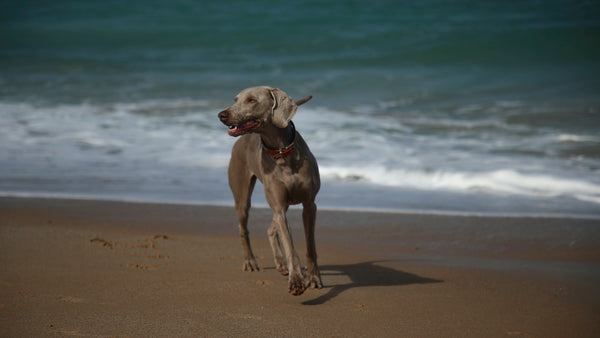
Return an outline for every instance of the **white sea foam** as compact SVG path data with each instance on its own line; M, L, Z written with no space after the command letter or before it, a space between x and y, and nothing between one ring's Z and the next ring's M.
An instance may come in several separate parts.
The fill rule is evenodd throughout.
M361 186L396 188L415 191L481 195L512 196L540 199L566 197L596 205L600 204L600 180L577 159L572 161L544 155L559 152L551 150L560 142L598 142L594 137L555 132L551 137L544 131L529 130L527 126L512 126L488 114L476 119L455 119L430 116L414 111L395 114L378 114L363 108L347 112L309 105L300 108L293 120L318 160L323 181L355 187L360 190ZM130 191L138 189L146 194L178 195L177 188L186 189L186 196L227 196L226 172L232 144L237 140L228 136L226 129L217 119L217 112L223 108L202 100L153 100L137 103L128 103L39 106L28 104L0 103L0 185L0 190L24 193L46 189L51 193L77 193L95 191L97 187L76 186L88 184L104 184L102 194L121 193L121 185ZM345 206L335 192L326 189L330 206ZM358 198L352 205L369 208L376 198ZM485 107L473 105L462 110L467 115L479 110L485 112ZM595 159L586 159L585 165L596 166ZM504 104L512 109L518 109L518 104ZM114 185L105 184L116 179L120 182ZM36 182L44 182L43 188Z
M600 185L581 180L555 177L543 174L525 174L509 169L481 173L470 172L416 171L417 170L391 169L374 166L366 166L362 167L321 167L320 171L324 179L350 181L363 181L383 186L389 186L422 190L439 190L452 191L464 193L469 192L476 192L537 197L571 196L581 200L600 204Z
M559 134L561 135L556 136L556 139L561 142L589 142L600 143L600 137L588 135L563 134Z

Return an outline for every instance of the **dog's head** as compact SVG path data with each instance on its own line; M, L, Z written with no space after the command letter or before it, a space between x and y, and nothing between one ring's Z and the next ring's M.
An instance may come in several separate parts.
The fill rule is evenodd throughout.
M240 92L235 98L235 103L231 106L219 113L218 116L222 123L229 127L229 135L236 136L254 132L260 132L262 128L268 125L272 125L278 128L286 128L297 110L297 104L286 93L281 90L264 86L248 88Z

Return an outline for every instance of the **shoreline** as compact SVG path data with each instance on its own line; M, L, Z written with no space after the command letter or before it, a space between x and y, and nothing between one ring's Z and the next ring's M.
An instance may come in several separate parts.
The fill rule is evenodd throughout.
M325 206L319 208L319 210L333 212L350 212L384 214L413 215L426 215L462 217L516 218L568 219L595 220L600 220L600 215L591 214L545 213L509 212L505 213L491 212L457 211L438 209L416 209L388 208L337 206ZM0 199L33 199L56 200L79 200L88 201L142 204L173 205L208 207L214 206L219 207L234 207L233 201L227 202L208 202L198 201L194 202L176 201L165 199L121 198L117 198L110 196L105 197L85 194L64 194L42 193L12 193L0 192ZM260 203L252 203L252 208L269 209L268 204ZM300 206L290 206L291 210L300 208Z
M250 217L250 236L261 270L253 273L241 272L242 261L235 215L232 207L85 200L0 197L0 262L4 268L0 275L0 333L5 336L84 335L98 336L199 335L222 336L251 335L330 336L403 336L426 337L459 336L471 337L542 336L549 337L594 336L600 329L600 234L595 220L517 218L377 213L319 210L317 221L317 246L324 287L296 297L288 295L286 281L274 268L266 233L271 216L270 209L253 208ZM303 262L305 251L299 209L288 211L296 248Z

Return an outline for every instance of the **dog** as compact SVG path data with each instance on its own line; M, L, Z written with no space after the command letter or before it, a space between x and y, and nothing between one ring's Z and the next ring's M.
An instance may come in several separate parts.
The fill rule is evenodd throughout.
M246 88L235 97L235 103L218 114L219 120L229 128L228 135L236 137L241 136L233 146L228 172L229 183L234 199L244 257L243 271L253 271L259 269L250 244L247 225L252 193L257 179L262 182L267 202L273 212L273 219L268 231L269 240L273 253L277 270L284 276L288 276L289 292L293 295L300 295L308 288L323 288L318 266L314 233L317 209L315 198L320 188L320 178L317 162L304 140L296 130L292 120L298 106L310 100L312 96L295 102L284 92L278 89L265 86ZM289 205L303 204L302 216L307 248L306 282L304 279L298 255L294 247L286 215Z

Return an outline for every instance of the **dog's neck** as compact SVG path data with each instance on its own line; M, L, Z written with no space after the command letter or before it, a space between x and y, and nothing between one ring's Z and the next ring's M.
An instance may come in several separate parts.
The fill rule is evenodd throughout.
M265 133L261 133L260 140L261 145L275 158L285 157L293 150L296 140L296 128L291 120L286 128L274 128Z
M274 127L269 129L269 130L260 134L262 143L265 146L270 149L280 149L285 147L291 144L294 140L296 131L293 122L291 120L286 128L278 128Z

